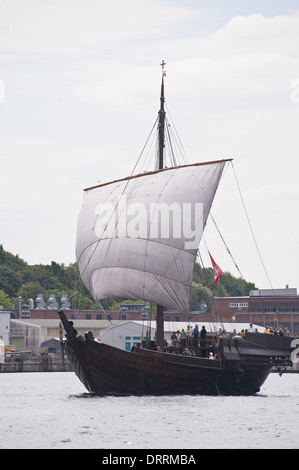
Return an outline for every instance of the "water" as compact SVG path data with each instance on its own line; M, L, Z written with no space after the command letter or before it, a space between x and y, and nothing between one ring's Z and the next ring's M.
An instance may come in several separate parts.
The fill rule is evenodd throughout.
M285 374L281 377L277 374L271 374L258 395L253 397L209 397L205 396L127 397L99 397L88 394L73 372L61 372L39 373L0 373L0 449L160 449L245 448L299 448L299 374Z

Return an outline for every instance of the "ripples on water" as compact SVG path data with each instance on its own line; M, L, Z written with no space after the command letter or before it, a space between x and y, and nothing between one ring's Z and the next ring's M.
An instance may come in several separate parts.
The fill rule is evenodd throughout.
M21 449L187 449L218 448L299 448L299 374L285 374L281 377L277 374L271 374L258 395L251 397L168 396L162 397L111 396L99 397L89 394L77 378L72 372L54 372L50 373L14 373L0 374L0 425L1 433L0 448Z

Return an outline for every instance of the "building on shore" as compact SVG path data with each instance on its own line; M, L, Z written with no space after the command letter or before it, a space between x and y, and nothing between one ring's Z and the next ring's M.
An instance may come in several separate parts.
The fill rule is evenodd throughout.
M251 322L262 326L266 326L287 328L294 334L299 334L299 296L296 288L291 288L287 287L283 289L267 289L253 290L249 292L248 296L213 298L211 303L212 307L212 311L208 312L204 307L201 311L190 312L188 319L181 312L165 309L165 322L180 322L184 321L197 322L211 322L215 321L226 322L230 322L234 321L247 323ZM117 311L110 311L104 312L100 310L72 310L69 305L65 312L67 318L71 320L104 321L133 321L156 320L156 313L150 310L148 303L123 303ZM25 320L36 320L40 319L49 320L57 320L58 316L57 312L58 306L53 309L53 299L48 307L40 302L38 307L34 308L33 304L26 306L21 309L15 309L11 310L11 317L14 319ZM40 305L44 305L42 309Z
M287 328L294 335L299 335L299 296L296 289L287 287L283 289L263 289L250 291L248 296L212 298L212 313L204 310L190 313L188 318L179 312L169 310L165 310L165 325L188 323L212 323L216 321L231 324L244 324L245 329L250 322L262 327L279 327L283 329ZM0 310L0 332L6 344L16 344L18 349L28 349L36 350L41 344L54 338L59 338L59 319L57 311L59 307L52 297L48 307L41 297L39 297L38 306L34 309L34 303L30 302L27 306L9 311ZM88 331L92 331L94 337L101 336L100 332L113 326L122 325L129 322L138 322L145 328L144 324L156 321L156 312L151 312L148 304L141 302L137 303L123 303L118 311L84 310L72 310L67 302L65 311L67 318L73 321L79 334L83 335ZM123 343L122 347L129 347L129 342L134 343L134 337L140 337L140 333L135 335L128 334L123 337L133 338L127 341L127 346ZM167 331L177 328L169 326Z
M288 328L293 335L298 335L299 331L299 297L297 293L297 289L288 288L288 286L284 289L263 289L250 291L248 296L240 297L230 297L214 298L212 303L214 312L218 317L220 321L224 321L249 322L264 326L279 327L283 329Z
M155 341L156 329L155 321L113 321L113 322L102 320L74 320L74 326L79 335L83 336L90 331L97 340L106 344L125 350L130 351L132 347L143 341ZM35 353L45 352L45 348L53 348L59 349L60 337L64 338L64 331L61 337L61 324L59 319L53 320L36 319L38 320L11 320L10 344L15 346L16 350L31 351ZM220 328L228 332L232 332L235 330L239 332L248 328L249 324L230 322L225 323L211 322L165 322L164 331L166 340L170 341L173 333L184 329L185 333L190 326L192 332L196 323L200 331L204 324L207 332L216 333ZM262 333L264 328L258 325L254 325L257 331Z

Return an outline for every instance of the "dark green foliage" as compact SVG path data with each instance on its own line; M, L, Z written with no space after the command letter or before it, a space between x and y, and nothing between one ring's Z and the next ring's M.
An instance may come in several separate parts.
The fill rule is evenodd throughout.
M4 250L2 245L0 245L0 290L4 291L9 297L11 301L11 305L18 305L17 297L22 296L23 304L27 303L28 299L36 300L37 294L43 294L46 301L51 294L55 294L59 303L63 294L67 294L70 302L73 309L97 309L99 308L90 295L80 278L77 263L71 264L67 267L52 261L50 265L31 265L20 259L18 255L14 255Z
M209 311L210 311L210 300L214 297L230 297L245 296L249 295L249 291L256 288L254 283L248 282L241 278L237 278L233 276L228 272L224 272L218 285L215 284L213 270L212 268L203 268L197 263L195 263L193 277L193 284L191 289L190 306L190 310L193 311L200 310L201 304L206 303Z
M17 297L21 296L25 304L30 298L35 301L37 294L43 294L46 301L54 293L59 303L63 294L67 294L73 310L100 309L82 282L76 262L67 266L52 261L50 265L29 265L18 256L4 250L0 244L0 291L8 296L12 304L18 305ZM201 268L197 262L194 267L193 284L191 289L190 306L190 311L199 311L205 303L210 311L211 297L238 296L248 295L249 291L255 288L255 284L247 282L240 278L236 278L229 273L225 272L218 285L215 285L212 268ZM102 300L102 305L107 310L117 310L119 306L126 299L115 298Z

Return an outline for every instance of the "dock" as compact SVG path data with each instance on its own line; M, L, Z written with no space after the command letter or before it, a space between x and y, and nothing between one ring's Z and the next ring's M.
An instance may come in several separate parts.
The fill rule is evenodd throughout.
M48 372L67 371L71 371L73 370L67 358L62 359L58 357L49 356L48 354L43 356L29 358L19 357L18 356L7 358L4 363L0 363L0 373L21 372Z

